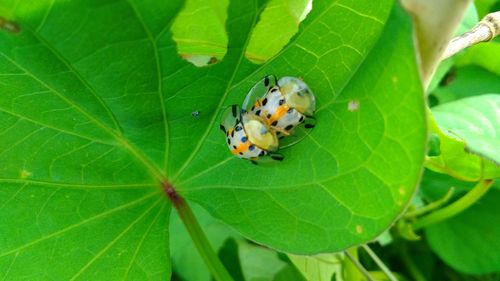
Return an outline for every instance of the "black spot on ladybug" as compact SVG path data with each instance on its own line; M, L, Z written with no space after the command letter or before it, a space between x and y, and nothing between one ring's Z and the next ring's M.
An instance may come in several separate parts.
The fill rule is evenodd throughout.
M235 130L238 131L242 130L242 127L238 125L238 126L235 127Z
M272 88L271 91L273 93L279 90L277 89L279 88L274 87L276 88Z
M287 110L287 114L288 112L289 114L293 112L293 108L291 108Z
M304 116L301 116L299 120L299 122L303 122L304 120Z
M227 138L227 142L229 146L231 143L231 139L229 138Z
M264 85L267 87L268 86L270 81L269 82L269 78L267 75L264 80Z
M243 153L241 152L239 152L239 155L243 155Z
M253 111L255 109L255 105L251 107L251 111Z
M267 118L271 118L272 115L269 113L268 115L267 113Z
M291 125L286 126L285 129L287 131L293 128L293 125L289 124Z
M264 98L262 102L262 105L265 106L266 105L268 100L266 99L268 98Z
M234 137L234 130L232 130L231 133L231 137Z
M283 105L285 102L285 100L284 99L280 99L279 101L279 105Z
M225 128L221 123L220 125L220 129L225 133L226 132Z
M314 128L315 126L311 124L305 124L305 126L304 124L305 128Z
M237 149L238 148L234 145L233 144L233 149Z
M249 150L252 151L255 149L255 144L254 146L253 144L249 146Z
M242 141L243 143L247 141L249 139L245 136L244 135L241 139L241 143Z
M259 116L260 116L261 110L258 110L254 113Z
M259 154L259 156L261 156L265 155L265 151L262 150Z
M271 124L272 126L276 126L278 122L277 120L273 121Z

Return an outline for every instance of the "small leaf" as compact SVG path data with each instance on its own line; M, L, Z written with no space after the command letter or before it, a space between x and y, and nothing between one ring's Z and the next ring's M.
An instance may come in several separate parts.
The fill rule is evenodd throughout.
M245 241L241 241L238 243L239 257L243 274L246 281L272 281L276 275L288 265L283 261L278 258L278 254L274 251L257 245L253 245Z
M439 125L451 135L456 136L465 141L466 149L471 153L479 155L499 165L500 165L500 139L496 136L500 135L500 95L496 94L491 94L467 98L441 105L433 108L433 114ZM496 172L500 172L500 167L497 167Z
M298 269L306 278L307 280L324 281L329 281L334 280L339 281L343 281L342 274L342 263L345 256L341 253L336 254L322 254L314 256L305 256L289 255L292 262ZM332 279L332 277L335 273L336 279Z
M500 168L492 162L497 152L491 149L494 144L498 142L494 135L497 130L496 125L499 122L491 123L489 118L499 118L495 110L498 98L494 98L489 101L488 100L492 95L485 96L475 97L461 100L433 108L438 110L436 112L440 119L444 128L449 128L449 132L445 133L438 125L434 119L433 115L429 112L428 124L430 132L438 136L440 140L440 148L441 154L437 156L428 157L425 164L430 170L448 174L456 178L467 181L478 181L482 176L486 179L497 178L500 174ZM478 97L479 104L470 104ZM469 112L468 118L464 118L464 112ZM477 120L474 124L468 120ZM482 147L481 143L485 143L487 147ZM461 112L455 110L466 110ZM471 153L481 154L479 156ZM486 156L486 160L481 159ZM456 133L455 128L459 130ZM481 106L485 106L484 110ZM463 138L459 137L463 134Z

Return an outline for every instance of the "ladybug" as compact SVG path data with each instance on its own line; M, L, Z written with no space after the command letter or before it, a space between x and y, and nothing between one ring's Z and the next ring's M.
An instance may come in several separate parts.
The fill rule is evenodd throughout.
M243 109L261 117L268 125L276 131L280 139L291 134L298 125L304 123L304 129L312 128L316 125L313 115L316 108L315 96L305 82L298 78L286 76L278 80L275 75L268 75L254 85L246 97L242 105Z
M238 105L232 105L223 112L220 128L224 133L226 137L226 143L231 153L240 158L251 160L253 164L257 164L256 160L263 156L269 155L272 159L281 161L284 157L280 154L275 152L279 145L278 138L275 131L269 127L265 121L260 117L250 112L243 111Z

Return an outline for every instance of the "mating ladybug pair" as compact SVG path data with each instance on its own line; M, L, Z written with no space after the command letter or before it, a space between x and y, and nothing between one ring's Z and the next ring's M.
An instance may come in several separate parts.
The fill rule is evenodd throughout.
M239 158L248 159L254 163L263 156L268 155L273 159L281 161L284 157L276 151L294 144L299 141L306 135L305 130L314 127L315 121L313 117L315 109L315 97L307 85L300 79L293 77L283 77L278 80L273 74L265 77L252 88L245 99L242 106L234 105L227 108L223 113L220 128L226 135L226 140L229 150Z

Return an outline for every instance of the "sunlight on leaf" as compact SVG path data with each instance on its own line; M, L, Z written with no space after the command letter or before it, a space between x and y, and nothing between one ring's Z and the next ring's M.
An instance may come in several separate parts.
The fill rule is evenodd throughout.
M225 56L227 49L228 38L225 27L227 16L227 8L229 4L229 0L206 1L202 0L186 0L184 8L180 11L172 25L173 38L177 45L178 52L181 56L197 66L203 66L221 60Z
M245 54L246 58L255 63L263 63L279 52L289 41L298 30L300 22L303 21L312 8L313 0L270 0L261 14L260 19L252 32Z

